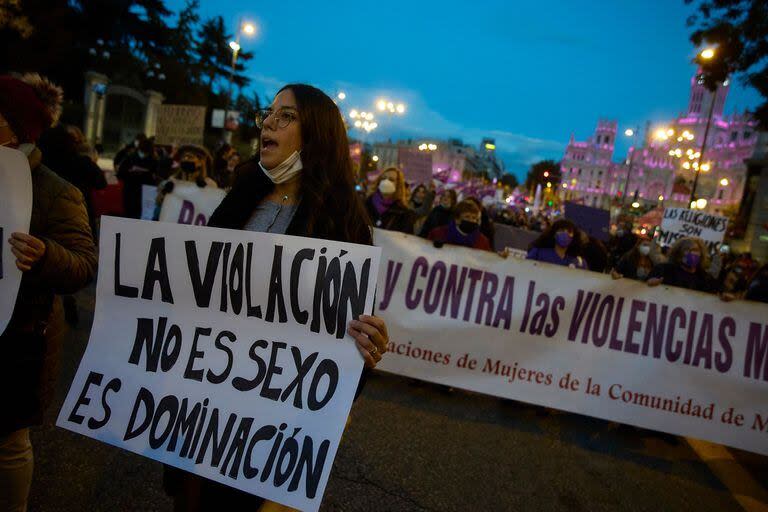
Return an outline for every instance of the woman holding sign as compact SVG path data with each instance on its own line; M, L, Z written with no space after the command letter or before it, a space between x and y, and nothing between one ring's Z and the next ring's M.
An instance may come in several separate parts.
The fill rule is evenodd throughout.
M373 244L370 223L364 207L355 190L355 180L344 123L336 104L320 90L308 85L292 84L282 88L270 107L259 114L256 122L261 129L259 158L242 164L233 188L210 218L209 226L309 237L368 245ZM257 510L262 504L262 499L193 475L168 468L166 472L166 488L175 499L175 510L195 511L218 510ZM387 328L382 320L372 316L361 316L349 323L348 332L354 339L367 368L374 368L386 350L388 342Z

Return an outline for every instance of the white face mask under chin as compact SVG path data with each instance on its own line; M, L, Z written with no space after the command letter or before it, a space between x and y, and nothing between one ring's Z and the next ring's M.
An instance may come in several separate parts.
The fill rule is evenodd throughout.
M35 144L27 143L23 143L25 144L20 144L17 149L23 153L28 157L35 150L36 146Z
M280 184L288 181L294 177L304 168L298 151L294 151L287 159L272 169L266 169L259 161L259 166L265 174L274 184Z

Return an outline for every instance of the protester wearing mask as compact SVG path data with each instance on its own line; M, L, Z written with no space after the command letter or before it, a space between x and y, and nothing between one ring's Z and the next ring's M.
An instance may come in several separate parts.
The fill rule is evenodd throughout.
M466 200L473 202L481 212L481 223L480 230L490 242L491 246L494 246L495 232L495 227L486 209L478 198L474 197L468 197Z
M439 227L432 230L429 234L427 238L435 242L438 247L444 244L456 245L483 250L492 250L490 242L480 231L481 212L473 202L466 200L459 203L454 210L454 218L450 221L448 225Z
M10 243L18 267L23 273L12 317L6 329L0 336L0 402L2 406L0 417L0 510L26 511L33 470L33 454L28 427L42 423L44 412L53 395L59 356L64 334L61 303L57 294L73 293L84 286L95 276L97 258L84 200L78 189L42 164L41 151L34 145L41 133L56 122L61 112L62 90L36 74L19 76L0 76L0 145L20 150L26 154L31 171L32 189L32 211L29 233L13 233L0 243Z
M528 252L527 259L569 267L583 269L587 268L586 263L582 255L583 248L578 228L570 220L560 219L555 222L532 243Z
M666 285L679 287L709 293L716 293L718 289L715 279L703 269L710 268L705 244L700 238L686 237L678 240L670 249L667 263L658 264L653 269L647 281L649 286L657 286L662 283Z
M410 209L416 214L416 220L414 229L414 233L418 234L421 230L428 215L432 209L433 204L435 197L434 184L430 183L429 188L423 184L417 185L412 192L409 204Z
M281 88L270 108L260 113L258 120L261 129L259 158L244 163L235 184L210 219L209 226L284 234L368 245L372 245L372 235L367 214L355 191L355 179L344 122L338 108L331 99L320 90L308 85L292 84ZM264 501L260 498L194 475L169 468L166 472L166 489L174 498L176 511L257 511ZM353 338L367 368L373 368L380 360L387 347L388 337L386 326L378 317L361 315L359 319L350 322L348 331Z
M157 185L158 181L157 172L158 160L155 155L153 143L147 138L141 142L136 152L131 154L124 158L117 172L117 178L122 182L123 190L123 205L126 218L140 219L142 211L142 185Z
M611 273L614 279L618 279L624 277L635 280L646 281L649 277L654 267L660 260L660 255L658 254L657 247L653 241L646 239L641 239L634 248L622 257L619 261L616 267Z
M375 183L375 189L366 202L367 211L374 225L382 229L401 232L413 235L416 218L416 214L407 207L405 198L406 190L404 175L400 169L392 167L385 170L380 174Z
M457 195L455 190L448 189L441 192L438 205L434 207L427 217L418 235L426 239L432 230L438 227L447 225L453 218L453 211L457 202Z

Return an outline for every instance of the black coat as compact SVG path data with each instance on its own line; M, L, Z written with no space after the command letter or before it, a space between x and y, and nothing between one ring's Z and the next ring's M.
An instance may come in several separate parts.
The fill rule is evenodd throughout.
M430 212L425 221L419 234L419 236L426 238L432 230L438 227L444 226L449 224L453 217L453 210L444 208L440 206L437 206Z
M179 497L176 501L184 503L182 496L192 488L199 493L199 501L189 509L201 512L217 512L221 510L230 510L234 512L257 510L263 502L261 498L166 465L164 475L164 486L168 494ZM211 216L208 226L234 229L242 229L250 218L258 204L273 191L274 185L253 161L249 161L237 168L238 177L233 187ZM307 236L307 220L310 213L305 203L300 203L285 234L297 236ZM368 371L364 370L357 389L356 398L360 394L367 377ZM337 240L337 237L324 233L313 233L312 238ZM372 245L372 237L367 240L340 240L352 243ZM183 505L177 510L186 510ZM322 214L321 210L313 213Z
M396 231L408 234L414 234L414 226L417 219L416 213L400 203L394 202L385 213L380 215L373 205L372 195L366 202L366 207L371 220L375 227L391 231Z

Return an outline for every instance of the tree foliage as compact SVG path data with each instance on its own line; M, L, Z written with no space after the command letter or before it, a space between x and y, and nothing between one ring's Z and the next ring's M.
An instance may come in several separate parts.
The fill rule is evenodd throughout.
M560 164L553 160L543 160L536 163L531 166L527 175L525 183L525 188L529 190L535 188L539 183L544 187L547 182L552 182L554 188L560 184L561 179Z
M694 29L690 39L695 46L706 44L717 45L716 57L707 61L698 58L697 62L702 68L705 85L711 90L731 74L741 76L745 83L755 88L765 100L755 111L755 116L764 128L768 126L768 3L763 0L686 0L686 4L694 4L698 11L688 19L688 25Z
M226 107L228 102L232 55L229 42L233 37L226 29L223 18L200 19L199 0L187 0L185 6L174 15L161 0L0 0L0 72L15 71L39 71L62 85L68 98L80 98L85 72L91 70L106 74L112 82L140 89L151 89L161 92L169 103L207 104L216 107ZM244 65L254 55L242 50L231 80L239 89L249 84Z

